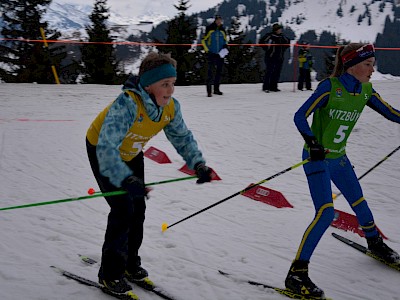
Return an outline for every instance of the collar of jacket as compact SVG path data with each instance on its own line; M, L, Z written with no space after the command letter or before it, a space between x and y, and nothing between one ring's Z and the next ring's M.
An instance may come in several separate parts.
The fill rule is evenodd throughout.
M218 26L214 21L209 27L210 30L218 30L223 31L224 29L224 28L223 24L222 24Z
M346 72L339 77L339 81L342 83L346 90L350 93L357 94L361 92L362 86L361 82L352 75Z
M147 92L139 83L139 77L137 76L131 75L125 83L122 89L124 91L128 90L133 92L139 95L140 96L145 107L146 111L150 118L154 120L156 119L160 112L160 108L155 99L149 94Z

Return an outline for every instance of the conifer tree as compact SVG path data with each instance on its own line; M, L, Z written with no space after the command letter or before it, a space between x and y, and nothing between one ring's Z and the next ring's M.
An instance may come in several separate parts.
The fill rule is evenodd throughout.
M40 28L44 29L48 40L56 40L60 35L60 33L49 29L47 22L42 21L42 17L45 13L48 6L52 0L9 0L0 2L0 13L2 14L4 26L1 30L1 35L7 40L0 44L0 79L6 82L25 83L35 82L40 83L54 83L55 81L51 68L52 65L59 66L61 61L66 57L64 46L50 43L48 48L44 48L44 43L40 42L31 42L31 40L42 40Z
M115 47L112 43L113 39L110 33L107 22L109 17L109 10L107 6L107 0L96 0L94 6L93 10L90 16L91 25L86 26L86 31L88 34L90 43L85 44L81 47L82 61L83 63L82 78L83 83L98 84L120 84L124 73L118 69L118 64L115 53Z
M178 10L178 15L167 23L166 33L167 37L165 41L166 44L175 44L172 46L157 46L157 48L160 52L167 53L171 53L171 56L178 62L177 69L177 78L176 85L187 85L192 83L191 76L195 62L196 55L195 51L188 51L191 50L190 44L191 46L196 39L196 22L194 17L187 17L186 12L190 6L188 6L189 0L180 0L178 4L173 6Z
M383 33L378 33L376 40L375 46L378 48L398 48L400 45L400 21L394 17L393 21L387 15L385 22ZM388 73L396 76L400 76L400 71L396 63L393 62L399 62L400 55L399 51L377 50L376 53L376 62L378 71L384 74Z
M316 79L319 81L329 77L332 73L334 66L335 57L337 49L335 48L326 48L328 49L323 49L319 51L314 51L313 55L315 59L315 62L313 66L317 73ZM336 35L326 31L324 31L320 34L318 45L325 46L331 46L333 47L338 44Z
M240 29L241 25L238 15L237 17L233 17L231 22L230 27L227 31L229 43L231 45L229 48L229 53L226 58L227 63L226 65L227 71L228 83L236 84L237 83L257 82L260 80L259 67L256 60L254 58L253 48L248 46L239 46L242 44L250 44L251 41L244 42L245 36L244 32Z

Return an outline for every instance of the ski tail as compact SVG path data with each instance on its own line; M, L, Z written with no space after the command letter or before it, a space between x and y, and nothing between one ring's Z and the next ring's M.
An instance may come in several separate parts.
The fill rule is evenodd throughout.
M58 272L62 275L66 277L84 285L94 287L99 289L103 292L117 299L126 300L139 300L139 297L132 290L125 292L127 293L120 294L114 293L102 285L97 282L91 280L75 274L58 267L54 266L49 266Z
M143 289L153 293L157 295L161 298L167 300L174 300L174 298L170 296L167 292L155 284L149 277L145 277L143 280L131 281L127 281ZM96 259L84 255L78 254L78 255L82 261L83 262L89 265L94 265L98 263Z
M217 270L220 274L232 279L235 281L240 282L246 283L255 286L260 286L264 288L273 290L276 292L289 298L295 299L308 300L332 300L328 298L314 297L301 294L298 294L288 289L281 288L270 285L269 284L255 281L241 278L239 278L221 270Z

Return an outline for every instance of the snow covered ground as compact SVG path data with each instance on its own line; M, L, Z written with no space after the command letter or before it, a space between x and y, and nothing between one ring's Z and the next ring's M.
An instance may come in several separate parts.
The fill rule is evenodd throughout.
M205 86L176 87L175 97L181 102L185 120L193 132L209 164L223 180L197 186L192 180L155 186L147 203L144 241L141 251L143 266L148 269L154 281L180 300L237 300L286 299L272 291L236 282L217 273L218 268L246 278L284 287L284 280L303 233L315 213L302 167L269 181L265 186L281 191L294 208L277 208L240 195L161 233L162 222L171 224L245 188L250 183L257 182L301 161L302 140L292 120L294 113L311 92L293 92L293 83L281 83L282 92L266 94L261 91L261 84L222 85L223 96L205 97ZM86 157L85 132L92 120L120 91L120 86L71 85L0 84L0 207L5 207L86 195L88 188L93 187L98 191ZM97 266L88 266L79 261L78 253L100 259L108 211L108 206L102 197L87 200L37 207L0 211L0 300L27 299L37 300L58 299L111 299L100 291L64 278L48 266L55 265L91 279L97 280ZM399 273L361 254L331 237L331 232L337 232L364 244L365 240L353 233L330 227L320 243L311 261L310 276L331 298L350 300L400 299ZM400 153L396 153L361 181L365 194L379 227L389 239L388 245L400 251L399 213L400 179L399 175ZM397 147L400 140L400 126L385 119L367 107L349 140L348 154L359 176ZM177 170L185 164L162 133L147 144L166 152L173 163L160 164L145 158L147 182L188 176ZM400 109L398 90L399 80L376 80L373 85L389 103ZM343 196L335 200L335 208L352 213ZM155 295L136 289L142 300L160 299Z

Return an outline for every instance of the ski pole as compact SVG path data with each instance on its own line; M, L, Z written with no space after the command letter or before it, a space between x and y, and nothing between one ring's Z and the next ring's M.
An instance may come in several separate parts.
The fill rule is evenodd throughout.
M166 180L149 183L145 184L145 186L150 186L163 184L173 182L187 180L197 178L197 176L189 176L185 177ZM93 187L88 190L88 192L90 195L99 194L99 196L102 196L102 192L100 191L94 191ZM121 191L117 191L118 193L119 194L115 194L118 195L126 193L125 191L122 191L122 193L119 193Z
M310 159L308 158L294 165L275 174L254 184L250 185L244 189L229 196L209 206L178 221L170 225L169 226L166 222L162 224L162 232L166 231L167 229L180 223L201 213L226 201L253 188L273 179L298 167L307 163Z
M117 191L102 193L97 193L99 192L90 195L78 197L69 198L50 201L34 203L32 203L16 206L12 206L0 208L0 211L17 209L38 206L42 206L46 205L62 203L67 202L82 200L98 197L105 197L126 194L127 192L123 190L119 190ZM178 181L186 180L190 179L197 178L197 176L189 176L187 177L179 178L161 181L145 184L145 186L149 186L161 184Z
M358 180L360 180L377 167L391 156L400 149L400 146L399 146L396 148L382 159L372 167L368 170L362 175L359 178L358 176ZM341 195L342 195L341 191L340 193L331 195L333 199L335 199Z

